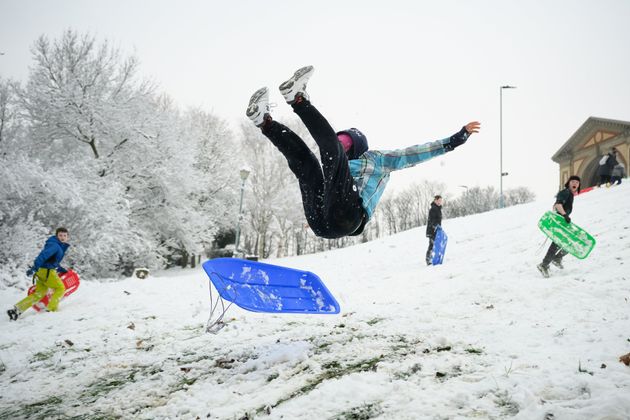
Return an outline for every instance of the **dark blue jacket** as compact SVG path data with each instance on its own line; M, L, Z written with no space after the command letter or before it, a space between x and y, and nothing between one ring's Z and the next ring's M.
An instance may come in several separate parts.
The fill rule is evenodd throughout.
M43 249L35 260L33 267L33 271L36 271L41 268L54 269L62 273L68 271L59 265L63 258L67 249L70 245L62 242L55 236L51 236L47 240Z

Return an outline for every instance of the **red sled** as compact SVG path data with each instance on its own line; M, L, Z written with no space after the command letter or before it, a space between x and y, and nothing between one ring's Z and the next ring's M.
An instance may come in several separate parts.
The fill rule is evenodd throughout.
M59 275L66 289L64 294L61 299L62 300L66 297L75 292L78 288L80 284L80 280L76 272L70 269L68 271ZM38 302L32 306L34 310L38 312L45 309L49 302L50 298L52 294L52 289L49 289L47 294ZM36 285L32 285L28 290L28 296L34 293L36 289Z

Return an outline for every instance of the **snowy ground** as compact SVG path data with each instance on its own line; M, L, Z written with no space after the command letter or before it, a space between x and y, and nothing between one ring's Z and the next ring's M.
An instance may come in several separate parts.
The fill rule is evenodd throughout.
M545 280L535 268L548 246L535 224L539 216L551 207L552 199L444 222L450 240L444 266L428 267L422 262L427 242L422 228L352 248L271 262L318 273L343 307L340 315L275 315L250 313L233 306L228 313L228 325L216 335L204 333L209 308L208 281L202 270L169 271L145 280L131 279L113 283L83 282L79 291L62 303L60 312L40 314L30 311L16 322L0 319L0 418L203 418L398 419L513 418L524 419L630 419L630 368L617 360L630 349L630 184L594 191L576 198L572 219L596 236L598 244L588 260L566 257L564 271L552 268L552 278ZM0 306L7 309L24 294L19 291L2 291Z

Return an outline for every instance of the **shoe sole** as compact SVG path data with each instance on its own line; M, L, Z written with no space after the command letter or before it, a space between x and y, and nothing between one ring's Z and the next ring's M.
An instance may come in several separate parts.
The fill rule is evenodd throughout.
M314 71L314 66L305 66L295 71L293 76L289 79L281 84L279 87L280 91L286 90L291 88L298 81L306 75Z
M247 116L250 117L255 114L258 110L258 103L264 96L268 94L268 87L263 87L258 90L251 96L246 113Z
M544 271L540 266L537 266L538 271L544 276L542 277L549 278L549 273Z

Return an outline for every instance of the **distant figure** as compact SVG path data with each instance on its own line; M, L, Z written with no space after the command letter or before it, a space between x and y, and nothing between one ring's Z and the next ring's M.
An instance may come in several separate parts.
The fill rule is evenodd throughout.
M611 180L611 185L620 184L621 184L622 180L622 178L625 178L625 166L620 162L613 168L612 173Z
M611 180L613 169L618 163L616 156L617 150L613 147L611 151L602 157L599 162L598 174L600 179L598 186L605 184L610 184Z
M557 194L555 203L553 209L564 218L567 223L571 223L570 215L572 211L574 195L579 194L581 181L580 177L573 175L569 179L565 184L565 189L562 190ZM563 269L562 259L567 253L560 248L556 243L552 242L542 262L537 267L545 278L549 278L549 266L551 262L558 268Z
M44 248L35 260L33 266L26 271L27 276L36 278L36 289L34 293L21 300L11 309L7 310L10 320L14 321L26 310L39 301L47 294L49 288L54 290L46 310L53 312L57 311L59 302L65 291L65 287L61 279L59 278L58 273L64 273L68 270L60 266L60 264L69 246L68 241L68 229L61 227L56 229L55 236L51 236L46 242Z
M331 239L362 234L366 224L371 218L389 180L391 172L413 166L451 151L465 143L470 135L479 131L480 124L476 122L468 123L452 136L428 143L390 151L369 150L366 136L355 127L336 133L329 123L310 101L305 86L315 70L311 65L297 70L294 75L279 86L280 93L305 125L317 144L320 152L321 163L301 138L286 126L272 119L269 113L269 92L265 86L252 94L246 113L248 117L286 158L290 169L297 178L301 192L305 216L309 226L317 236ZM352 98L337 99L352 107Z
M426 261L427 265L431 265L432 259L432 254L435 239L438 227L441 227L442 215L442 209L443 199L441 195L436 195L433 200L429 211L426 231L426 235L429 239L429 244L426 255Z

